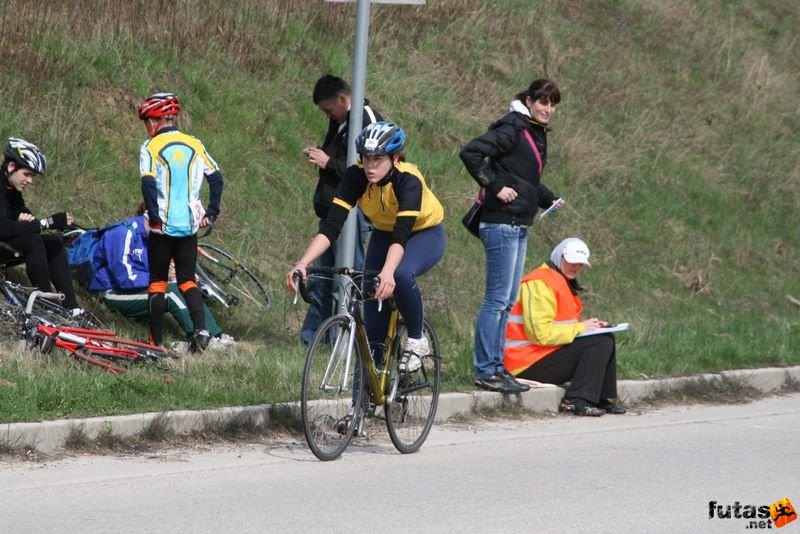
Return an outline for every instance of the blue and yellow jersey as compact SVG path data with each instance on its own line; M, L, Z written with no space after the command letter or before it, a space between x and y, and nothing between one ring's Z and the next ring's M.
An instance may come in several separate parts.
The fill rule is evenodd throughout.
M198 231L200 221L193 214L193 209L200 201L200 191L204 178L220 171L218 166L197 138L171 128L162 131L142 145L140 152L140 173L143 178L149 176L155 179L159 217L162 221L164 234L178 237L192 235Z

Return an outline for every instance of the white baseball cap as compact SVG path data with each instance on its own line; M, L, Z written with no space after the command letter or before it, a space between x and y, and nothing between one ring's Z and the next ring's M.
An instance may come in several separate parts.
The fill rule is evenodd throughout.
M570 238L562 242L563 247L561 251L561 255L567 262L575 264L583 264L591 267L590 261L589 263L590 252L585 242L578 238Z

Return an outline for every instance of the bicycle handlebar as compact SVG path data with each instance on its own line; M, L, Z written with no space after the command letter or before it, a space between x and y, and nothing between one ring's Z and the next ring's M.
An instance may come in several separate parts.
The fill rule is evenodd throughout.
M358 270L347 267L314 266L306 269L306 275L342 275L351 279L372 276L373 287L377 288L380 284L379 271L369 270ZM299 293L306 303L311 303L311 298L308 292L308 284L302 278L301 272L298 270L293 273L293 279L299 291L295 294L293 303L297 303L297 294Z
M38 290L34 290L29 296L26 304L25 311L26 314L31 314L32 310L34 304L36 299L40 297L49 299L54 300L62 301L65 299L65 295L61 293L43 292Z

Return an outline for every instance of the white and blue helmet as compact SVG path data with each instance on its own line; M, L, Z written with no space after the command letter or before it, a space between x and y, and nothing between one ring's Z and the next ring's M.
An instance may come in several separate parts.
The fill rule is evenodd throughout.
M406 136L402 128L391 122L382 121L368 125L358 136L355 143L357 152L363 156L379 156L397 153L403 150Z

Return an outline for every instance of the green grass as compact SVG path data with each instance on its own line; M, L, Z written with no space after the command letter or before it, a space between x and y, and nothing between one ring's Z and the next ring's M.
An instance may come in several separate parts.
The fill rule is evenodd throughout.
M595 2L432 0L424 7L372 5L366 94L377 109L409 131L409 159L418 164L445 207L448 250L440 265L421 280L428 310L445 350L445 388L470 389L474 319L482 297L483 250L458 222L477 189L458 159L458 149L504 112L512 96L541 74L554 78L562 88L563 100L554 121L545 183L569 202L562 214L533 226L527 264L535 267L564 236L580 235L591 247L593 268L582 276L587 310L597 316L632 323L632 331L618 336L620 377L665 376L733 368L800 364L800 308L786 297L800 298L800 235L796 214L800 201L800 87L796 32L800 8L794 1L606 0ZM355 6L303 0L243 0L232 3L192 0L178 3L81 1L74 5L32 0L0 6L1 136L21 135L43 146L52 169L25 196L36 215L69 208L84 226L102 225L128 216L139 199L138 150L146 135L134 109L152 91L174 90L182 99L181 127L201 139L226 174L223 214L211 239L261 272L276 297L273 309L262 318L219 312L221 324L244 343L240 355L213 355L181 361L187 372L171 385L145 373L116 378L57 357L44 358L7 348L0 364L0 422L86 415L297 400L303 351L296 341L305 306L291 306L281 284L317 228L311 205L316 173L300 155L301 146L321 141L327 123L309 98L315 79L329 71L350 78ZM128 335L141 336L142 324L118 323ZM158 6L157 20L145 15Z

